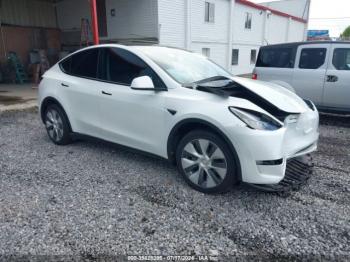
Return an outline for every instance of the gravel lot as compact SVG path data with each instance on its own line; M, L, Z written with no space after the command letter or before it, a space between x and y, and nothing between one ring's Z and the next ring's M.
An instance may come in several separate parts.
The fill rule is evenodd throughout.
M219 254L220 260L231 260L233 255L247 259L256 256L263 260L275 259L282 260L307 259L350 260L350 118L322 116L319 150L314 156L316 173L302 189L287 196L261 192L244 185L236 187L232 192L221 195L205 195L189 188L177 173L176 169L165 161L133 152L117 146L95 141L82 141L63 147L51 144L36 112L27 112L0 113L0 260L10 255L68 255L88 259L100 256L112 256L118 254L186 255L197 254Z

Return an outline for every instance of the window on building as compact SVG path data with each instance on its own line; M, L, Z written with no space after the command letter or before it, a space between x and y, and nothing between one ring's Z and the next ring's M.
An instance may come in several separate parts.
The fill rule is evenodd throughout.
M256 58L257 50L253 49L252 48L250 58L250 62L251 64L255 64L256 62Z
M215 18L215 5L214 3L206 2L205 3L205 22L208 22L213 23Z
M301 52L299 64L299 68L306 69L316 69L320 67L324 64L325 60L326 54L327 49L323 48L303 48Z
M99 50L97 49L92 49L84 51L83 51L76 54L63 61L61 64L61 69L68 74L71 74L79 77L96 78L97 73L98 55Z
M251 29L252 23L252 13L248 13L247 11L246 15L245 24L245 29Z
M332 62L334 66L337 70L350 70L350 49L348 48L337 48L334 50Z
M259 67L283 68L292 68L294 67L294 63L295 53L293 49L294 48L261 48L257 60L256 66Z
M202 48L202 54L207 57L209 58L210 56L210 48Z
M239 59L239 49L233 49L232 52L232 65L238 65Z
M149 76L152 80L156 88L164 89L166 88L163 82L159 77L144 61L134 54L126 50L115 48L103 48L102 62L99 71L100 79L103 80L116 83L122 85L126 85L130 86L133 79L137 77L144 76Z

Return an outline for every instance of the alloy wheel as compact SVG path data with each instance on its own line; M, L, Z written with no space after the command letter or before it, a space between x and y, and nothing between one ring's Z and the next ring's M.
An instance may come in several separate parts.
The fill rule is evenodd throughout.
M61 117L58 112L54 109L49 109L46 114L46 117L45 122L46 128L51 139L57 142L59 142L63 137L64 133L63 126L63 122Z
M227 172L227 161L223 152L216 144L209 140L205 139L196 139L189 142L183 149L181 156L181 164L185 174L193 183L202 188L212 188L217 186L222 183L226 176Z

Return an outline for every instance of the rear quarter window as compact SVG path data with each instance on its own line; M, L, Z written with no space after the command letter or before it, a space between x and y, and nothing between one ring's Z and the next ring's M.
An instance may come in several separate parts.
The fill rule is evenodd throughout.
M60 67L62 71L68 74L72 73L71 72L71 61L72 61L71 57L70 57L66 59L60 63Z
M256 65L256 67L261 67L280 68L292 68L294 67L295 53L294 48L288 48L264 48L260 49Z

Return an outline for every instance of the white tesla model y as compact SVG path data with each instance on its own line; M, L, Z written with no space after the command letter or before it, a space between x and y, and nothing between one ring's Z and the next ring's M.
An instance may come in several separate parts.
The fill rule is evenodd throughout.
M275 84L236 77L201 55L178 49L155 46L125 46L109 44L91 47L80 50L65 58L45 73L39 87L39 99L40 113L49 137L55 144L64 145L70 143L72 134L82 134L102 139L157 155L176 163L184 178L191 187L206 193L211 193L227 191L237 182L244 182L269 190L281 190L299 185L309 177L311 167L309 153L316 150L319 133L318 129L319 115L312 101L305 101L290 91Z

